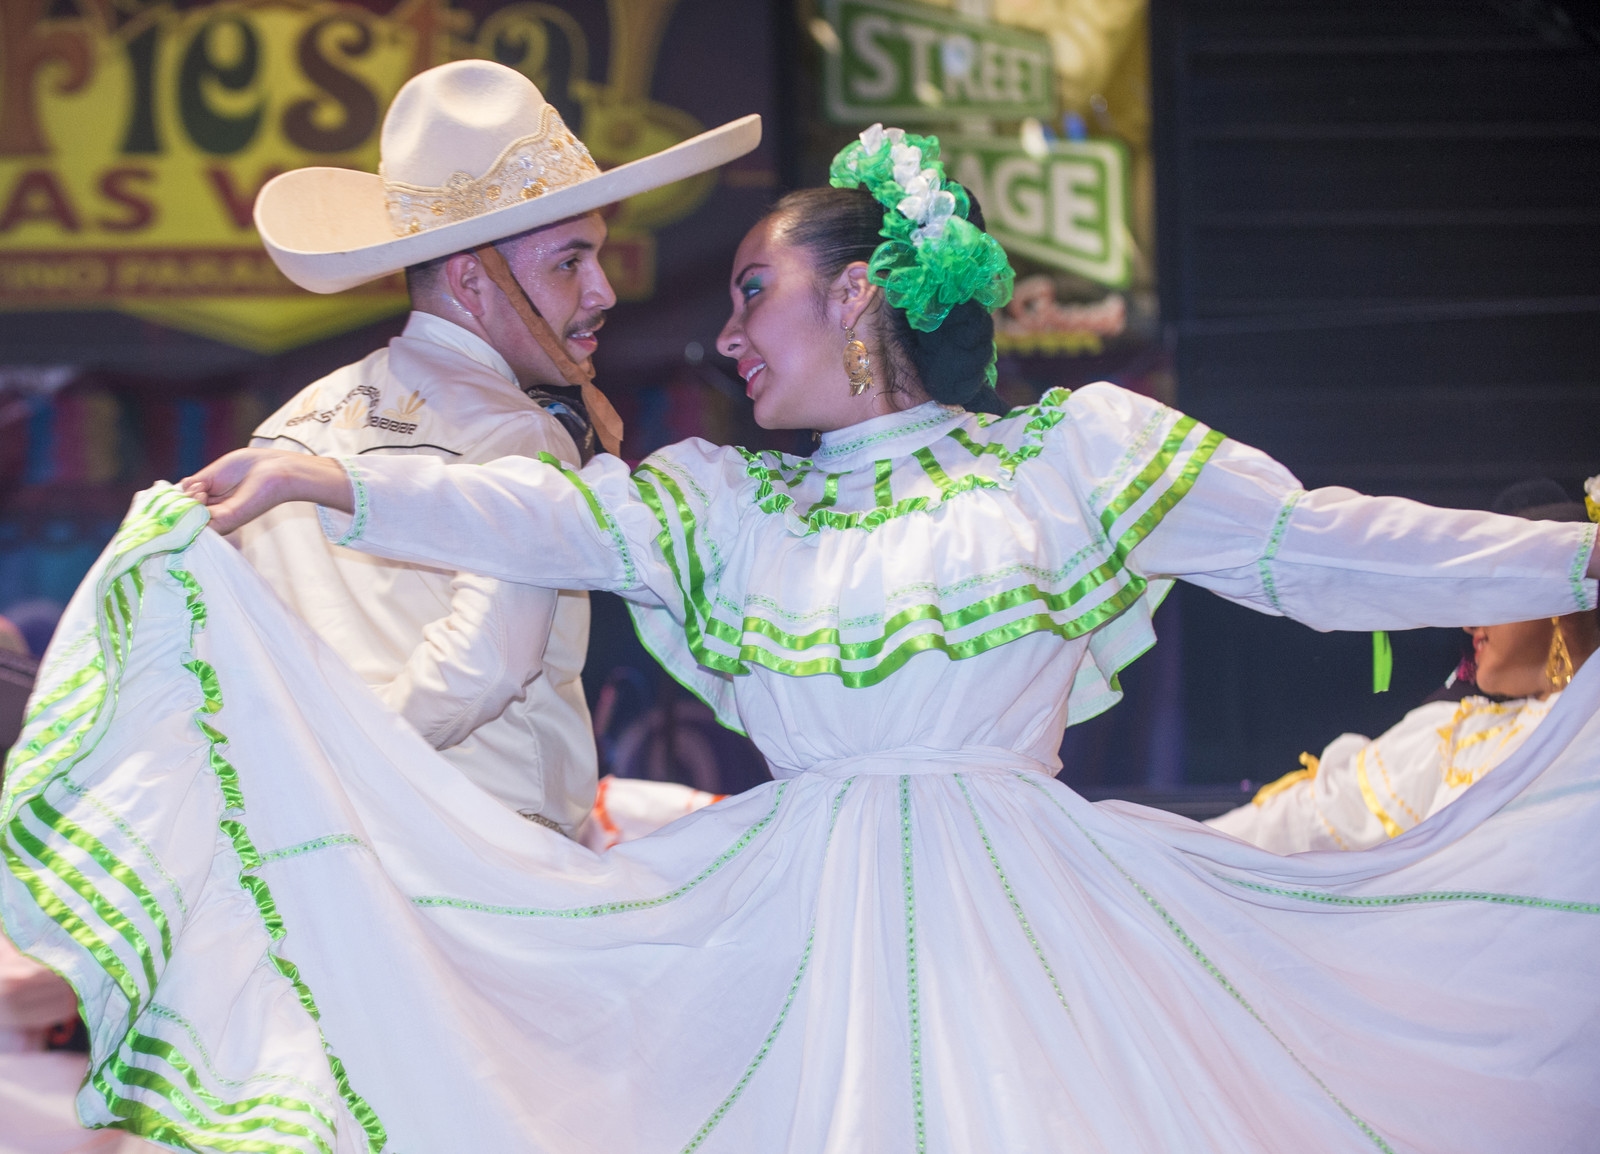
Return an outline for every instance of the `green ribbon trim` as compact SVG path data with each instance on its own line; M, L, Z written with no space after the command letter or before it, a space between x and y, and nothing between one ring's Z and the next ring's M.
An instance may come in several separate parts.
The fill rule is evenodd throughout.
M715 671L728 674L744 674L749 670L737 659L712 651L705 643L702 625L714 625L710 605L704 595L704 573L694 541L695 518L670 478L661 470L646 464L634 473L635 486L645 504L655 516L661 528L656 538L657 545L670 570L683 602L683 627L689 650L700 664ZM664 505L656 489L657 485L666 490L674 502L678 515L678 523L684 535L686 560L689 572L687 580L680 565L669 519Z
M267 863L296 857L328 848L350 845L360 849L375 857L375 853L369 845L355 834L337 834L317 838L278 850L270 851L261 855L261 862Z
M1391 642L1388 633L1384 631L1377 631L1372 634L1372 658L1373 668L1372 677L1374 694L1388 692L1391 683L1393 667L1393 655Z
M292 1146L271 1138L243 1138L235 1136L265 1129L308 1140L320 1154L332 1154L332 1141L303 1124L269 1115L220 1123L209 1120L171 1081L152 1071L115 1058L94 1071L89 1080L119 1119L109 1126L180 1149L195 1150L200 1143L209 1149L246 1154L298 1154L306 1148L298 1144ZM125 1085L161 1095L183 1118L182 1122L162 1114L146 1103L125 1097L106 1075L107 1068ZM258 1105L280 1105L269 1096L257 1100Z
M556 470L577 489L588 507L598 528L608 536L624 568L624 588L633 588L637 583L636 571L626 539L620 527L579 473L573 470L567 463L547 452L539 452L535 458Z
M90 635L98 648L94 659L30 707L22 741L9 753L4 791L0 793L0 822L8 821L19 799L64 768L69 768L94 748L109 717L105 705L116 700L117 682L106 674L113 663L119 667L131 644L132 616L118 620L115 608L126 610L142 596L142 578L137 570L151 552L147 547L172 530L199 506L179 491L169 488L154 494L141 510L130 515L113 538L114 557L99 581L95 597L103 612L99 627ZM39 731L32 725L52 707L82 689L85 699ZM205 522L198 519L189 540L198 534ZM123 583L131 583L135 596L130 600ZM18 771L37 760L39 764L25 774Z
M921 1036L920 991L918 968L910 782L909 776L900 776L899 781L899 803L901 855L906 945L909 1063L916 1151L923 1154L927 1147Z
M1381 1154L1395 1154L1394 1150L1374 1128L1351 1109L1332 1090L1277 1034L1258 1011L1146 887L1117 861L1099 842L1061 803L1042 782L1034 779L1035 775L1018 772L1014 776L1044 795L1104 859L1135 891L1168 930L1172 932L1185 949L1239 1006L1264 1029L1283 1051L1369 1141Z
M875 506L879 508L888 508L893 505L892 484L893 462L889 460L882 460L874 463L874 496Z
M358 460L352 456L338 459L350 483L353 507L350 522L346 531L334 544L338 546L348 546L362 537L365 531L370 511L369 496Z
M932 602L908 607L887 620L876 637L847 643L835 626L796 635L766 617L747 614L737 626L716 616L698 546L696 515L672 476L647 462L634 475L636 488L661 527L655 539L682 597L684 634L691 655L700 666L729 675L745 674L752 664L791 676L834 675L852 689L880 684L918 653L937 649L955 661L972 657L1035 632L1049 632L1066 639L1081 637L1122 613L1144 593L1148 582L1125 569L1128 556L1188 491L1225 437L1209 429L1189 452L1183 468L1157 500L1119 537L1101 564L1063 591L1050 592L1031 581L948 612ZM1193 418L1179 419L1154 457L1100 516L1107 532L1165 476L1199 425ZM973 627L985 619L1037 603L1042 610L954 643L945 634ZM821 646L835 647L838 653L796 661L751 640L761 637L783 651L802 652ZM1097 605L1066 621L1057 618L1108 585L1115 589ZM866 515L898 515L899 506L932 507L927 497L914 497ZM934 623L938 631L920 632L896 644L897 634L920 621ZM1036 416L1040 429L1052 427L1062 416L1053 410ZM1002 451L997 446L972 443L974 452ZM874 661L868 669L850 669L845 662ZM714 639L734 652L711 647Z
M219 679L212 665L196 657L183 665L195 678L203 696L194 720L209 744L209 760L229 812L243 816L244 804L237 771L221 752L228 738L204 720L205 716L217 714L224 708ZM227 835L240 861L239 885L250 894L271 941L278 944L287 935L283 920L266 880L257 873L264 861L254 844L243 821L226 817L219 821L219 830ZM318 1032L333 1079L346 1105L365 1133L370 1154L380 1154L388 1140L386 1130L373 1107L352 1088L346 1067L332 1049L319 1027ZM321 1015L313 995L294 964L274 948L269 948L267 956L276 971L290 983L303 1007L314 1022L320 1022ZM180 579L186 590L198 594L200 586L190 573L187 581ZM197 630L204 617L192 618L191 628ZM203 601L197 597L195 602L203 607Z
M25 725L33 722L47 710L79 689L102 676L104 669L103 657L97 652L88 665L82 668L46 693L36 698L30 703L24 721Z
M1600 903L1567 901L1488 891L1449 890L1355 897L1309 890L1296 890L1252 882L1222 874L1214 874L1220 879L1238 887L1266 894L1312 903L1344 907L1376 909L1464 902L1471 902L1593 915L1600 915Z
M520 907L497 905L446 896L422 896L411 898L413 905L424 908L447 908L505 916L532 918L583 919L633 912L659 907L683 897L723 868L744 851L759 834L771 824L778 812L789 784L785 781L777 783L773 804L767 813L747 830L726 850L706 866L691 880L666 893L655 897L617 901L577 907Z
M1019 926L1041 966L1059 1003L1075 1026L1077 1022L1068 1000L1050 964L990 839L963 774L955 773L954 778L965 799L978 833Z
M8 827L8 836L3 845L8 870L22 883L42 912L60 927L92 958L125 998L129 1006L125 1022L130 1023L137 1014L143 999L143 993L118 954L107 945L69 905L55 894L45 879L16 853L14 846L18 841L15 830Z
M188 1122L207 1131L229 1134L264 1129L312 1140L319 1150L332 1154L332 1138L338 1127L334 1117L308 1102L286 1096L271 1094L233 1100L225 1099L205 1087L192 1063L171 1043L134 1031L125 1041L125 1051L162 1060L176 1072L183 1084L181 1088L156 1070L119 1060L114 1063L116 1076L125 1085L154 1092L174 1105ZM322 1126L321 1134L303 1123L260 1112L268 1108L307 1114ZM240 1115L256 1115L221 1124L206 1112L232 1119Z
M1583 526L1585 540L1576 554L1569 572L1569 579L1572 589L1575 603L1579 611L1587 611L1594 607L1589 604L1584 587L1588 561L1593 554L1596 547L1597 533L1600 533L1600 524L1592 524ZM1595 510L1600 509L1594 498L1586 496L1585 501L1587 510L1592 521L1600 522L1600 515Z
M33 797L21 808L60 839L81 849L114 880L123 886L135 898L157 929L161 945L161 959L163 963L171 958L171 935L167 917L159 902L135 871L118 858L96 837L61 813L40 794ZM11 831L18 844L76 892L140 954L150 989L156 984L155 959L144 934L122 912L120 906L104 897L97 888L59 852L48 847L23 825L20 814L11 824Z
M774 1023L740 1078L682 1150L680 1154L691 1154L700 1148L737 1101L757 1072L779 1037L807 971L812 954L818 913L814 908L805 944L795 973ZM828 830L823 849L823 857L825 861L842 802L855 778L845 780L833 801Z
M938 507L946 500L972 490L999 487L1003 482L972 472L953 482L926 447L911 455L940 490L939 497L917 496L894 502L888 500L893 461L874 462L874 508L844 513L835 509L840 473L826 473L823 496L804 513L793 513L808 535L823 529L870 531L895 518ZM1057 388L1046 393L1038 404L1011 411L1010 417L1027 416L1019 448L1012 450L999 443L977 443L964 428L957 426L945 436L977 458L994 455L1000 463L1002 475L1008 482L1021 464L1038 456L1043 450L1044 434L1067 418L1063 406L1070 391ZM748 476L757 481L753 502L764 513L781 516L792 510L796 500L787 492L778 492L776 486L792 489L818 469L814 461L769 451L754 452L740 448Z

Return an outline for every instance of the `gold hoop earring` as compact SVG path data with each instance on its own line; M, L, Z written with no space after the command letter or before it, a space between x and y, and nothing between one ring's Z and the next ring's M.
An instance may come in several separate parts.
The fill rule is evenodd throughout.
M856 337L854 326L849 326L845 331L846 342L843 351L843 366L849 381L851 396L859 396L872 386L871 359L867 346Z
M1551 619L1554 630L1544 675L1551 684L1553 691L1563 690L1572 680L1575 670L1561 630L1559 617Z

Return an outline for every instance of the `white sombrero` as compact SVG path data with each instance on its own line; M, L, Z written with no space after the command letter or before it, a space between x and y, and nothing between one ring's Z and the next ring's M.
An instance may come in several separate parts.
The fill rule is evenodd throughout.
M380 140L379 174L326 167L301 168L275 178L260 191L253 217L265 248L284 275L299 286L321 294L341 291L414 265L553 223L706 171L752 151L761 139L760 116L748 115L655 154L603 172L531 81L515 70L490 61L464 59L424 71L403 85L387 113Z

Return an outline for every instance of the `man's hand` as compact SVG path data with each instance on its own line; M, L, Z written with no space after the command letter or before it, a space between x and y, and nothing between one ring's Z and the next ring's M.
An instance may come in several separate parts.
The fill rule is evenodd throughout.
M347 513L354 510L350 482L341 465L333 459L270 449L244 449L231 452L179 483L185 493L211 508L211 526L219 533L228 534L279 504L291 501L308 501Z

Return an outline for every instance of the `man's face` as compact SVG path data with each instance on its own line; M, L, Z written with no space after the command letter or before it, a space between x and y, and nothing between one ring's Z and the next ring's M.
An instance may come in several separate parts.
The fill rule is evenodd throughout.
M616 297L599 262L599 252L607 236L607 227L597 212L566 220L498 243L512 273L553 332L563 340L569 358L581 364L590 358L598 346L597 333L604 321L604 311L616 304ZM566 383L559 370L539 345L504 296L491 286L486 314L480 319L492 345L505 357L523 385L561 385Z

